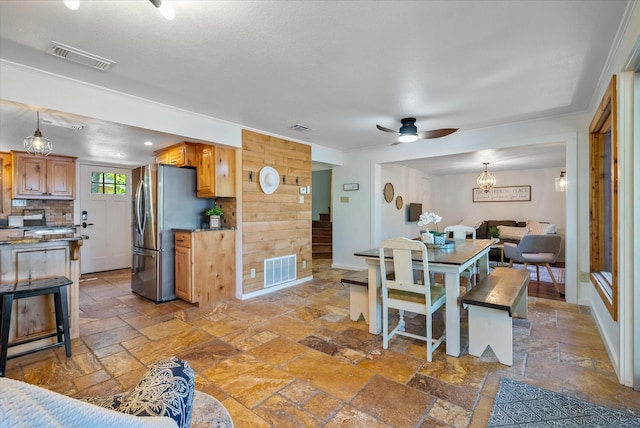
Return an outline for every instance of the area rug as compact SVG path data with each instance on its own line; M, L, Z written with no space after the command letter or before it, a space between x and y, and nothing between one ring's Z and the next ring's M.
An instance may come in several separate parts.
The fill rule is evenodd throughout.
M502 378L487 427L575 427L628 428L640 426L640 417L629 413L592 404L588 402L506 378Z
M225 407L216 399L208 394L195 390L192 417L190 428L233 428L234 425L231 417Z

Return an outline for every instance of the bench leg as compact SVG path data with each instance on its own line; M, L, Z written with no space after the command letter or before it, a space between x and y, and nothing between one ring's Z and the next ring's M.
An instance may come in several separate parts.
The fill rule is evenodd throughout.
M469 354L479 357L482 355L487 346L491 346L500 363L511 366L513 362L512 335L512 320L507 311L488 308L472 305L468 305L469 335Z
M369 299L368 292L368 288L360 285L350 284L350 319L353 321L358 321L362 313L365 322L369 323Z

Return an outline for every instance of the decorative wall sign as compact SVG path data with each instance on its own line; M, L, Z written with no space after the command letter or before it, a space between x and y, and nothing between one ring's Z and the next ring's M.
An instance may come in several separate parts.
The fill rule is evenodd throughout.
M347 184L343 184L343 191L352 191L359 190L359 183L345 183Z
M396 199L396 207L399 211L403 206L403 200L402 196L397 196Z
M393 184L389 182L385 184L384 189L384 198L387 203L389 203L393 201L394 193L394 189Z
M508 202L527 201L531 201L531 185L526 185L524 186L515 186L493 187L486 194L481 188L472 188L472 196L473 202Z

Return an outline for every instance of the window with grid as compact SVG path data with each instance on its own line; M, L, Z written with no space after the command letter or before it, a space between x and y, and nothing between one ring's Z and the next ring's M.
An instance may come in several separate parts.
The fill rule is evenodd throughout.
M91 177L91 193L97 194L127 195L127 181L126 174L107 172L99 172L93 171Z

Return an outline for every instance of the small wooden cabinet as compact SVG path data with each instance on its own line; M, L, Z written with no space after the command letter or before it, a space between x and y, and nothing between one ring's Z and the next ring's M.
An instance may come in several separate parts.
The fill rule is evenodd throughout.
M191 247L191 232L179 232L175 231L175 292L177 297L183 300L193 303L198 301L194 288L193 277L193 267Z
M197 148L197 196L202 198L221 197L235 197L235 149L223 148L205 144L199 144Z
M12 166L11 153L0 153L0 218L7 218L11 213L12 183L11 164Z
M176 230L175 235L175 284L177 297L189 302L204 305L208 305L224 299L231 298L235 295L235 230L204 230L192 231Z
M12 152L13 184L13 198L30 199L54 199L73 200L75 196L75 157L57 156L38 157L22 152Z
M187 142L183 142L155 152L154 153L156 163L175 165L179 167L188 166L196 166L196 146L199 144Z

